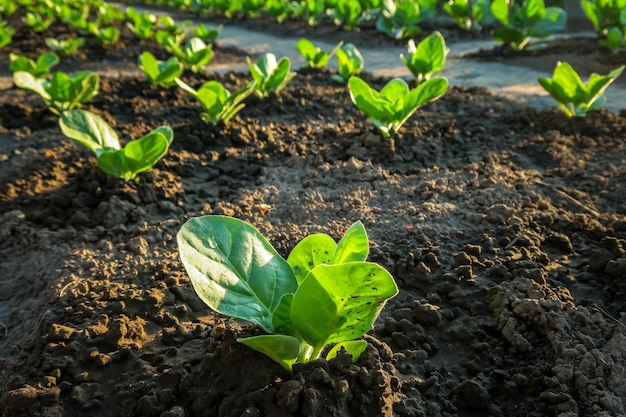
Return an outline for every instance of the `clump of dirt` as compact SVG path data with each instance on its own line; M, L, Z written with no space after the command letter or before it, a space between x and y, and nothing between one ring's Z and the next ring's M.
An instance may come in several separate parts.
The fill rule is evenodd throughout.
M56 119L35 96L12 87L0 96L0 411L3 416L337 416L622 416L626 411L626 321L619 315L626 310L626 207L625 202L626 118L603 110L590 113L585 120L568 120L561 112L530 110L480 88L452 88L438 101L419 110L391 140L382 140L365 116L352 105L345 87L331 82L328 71L302 70L279 95L264 100L250 99L242 113L225 125L204 125L199 119L199 104L178 89L159 90L139 75L121 71L136 59L126 48L97 50L120 75L103 75L101 93L84 107L103 116L128 140L165 123L176 133L169 154L135 184L104 177L90 153L61 135ZM255 224L284 257L303 236L321 231L337 238L357 219L365 223L371 242L370 260L381 264L393 274L402 292L388 304L366 338L369 348L355 364L348 355L295 366L292 375L263 355L236 342L236 338L260 334L257 326L213 313L197 297L176 253L175 235L186 218L208 214L231 215ZM245 84L248 74L212 75L231 89ZM206 76L184 75L189 84L198 85ZM22 52L33 54L39 46L25 42ZM83 52L95 58L97 46L87 44ZM102 62L94 59L81 64L97 70ZM377 88L387 80L366 77ZM1 55L0 66L5 68L9 57Z

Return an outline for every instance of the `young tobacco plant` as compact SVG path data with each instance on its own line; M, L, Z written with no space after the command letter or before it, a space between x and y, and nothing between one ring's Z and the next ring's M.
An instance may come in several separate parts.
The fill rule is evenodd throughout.
M201 119L206 123L216 124L220 122L227 122L242 109L246 106L242 101L249 96L254 91L255 81L253 81L243 88L231 93L218 81L209 81L203 84L197 91L178 78L174 80L180 88L194 96L200 103L205 111L200 114Z
M46 38L45 41L46 45L52 50L60 53L64 55L71 55L75 53L78 49L78 48L84 44L84 38L80 37L75 38L63 40L63 39L50 38Z
M254 93L261 98L266 98L272 93L279 93L297 73L295 72L290 72L290 58L284 57L277 61L275 55L271 53L266 53L254 64L248 56L247 60L252 78L255 82Z
M179 77L183 70L183 66L176 57L172 57L165 61L160 61L155 58L153 54L145 50L138 59L138 65L144 72L153 84L163 87L170 87L176 84L175 79Z
M8 45L12 42L12 37L14 33L14 28L3 21L0 21L0 49Z
M10 53L9 55L10 61L9 68L14 72L23 71L29 73L36 79L45 78L53 67L60 62L59 56L54 53L44 53L38 56L36 60L31 59L27 57Z
M323 51L306 38L301 38L296 44L295 48L303 57L310 68L321 68L326 66L331 58L343 44L342 40L329 52Z
M408 42L408 55L401 54L400 57L415 78L418 84L428 80L438 73L442 72L445 66L446 57L450 49L446 47L445 40L440 32L436 31L422 40L417 46L412 38Z
M222 29L223 29L223 25L219 25L217 28L213 28L207 25L200 24L190 26L190 31L194 36L199 38L207 44L214 44L220 34Z
M338 243L326 234L313 234L300 241L285 261L254 226L237 219L223 216L206 216L191 219L184 224L177 235L179 254L198 296L212 309L220 313L252 322L269 334L237 339L242 343L266 355L290 372L295 362L305 363L316 359L333 344L325 357L330 360L343 347L356 361L368 343L358 339L370 329L386 301L396 295L398 290L392 276L378 264L366 262L369 246L367 235L361 222L354 223Z
M358 49L352 43L348 43L336 52L338 65L338 74L331 75L331 78L335 81L342 84L346 84L351 76L360 74L363 69L364 64L364 60Z
M456 24L464 30L473 30L479 32L482 28L481 22L482 23L492 17L490 9L491 4L489 0L449 0L442 5L444 11L453 18Z
M411 90L406 82L399 78L392 79L379 92L372 88L364 81L357 77L351 77L348 83L351 99L354 104L368 116L384 137L390 137L391 132L396 132L419 107L437 99L444 94L448 86L448 80L439 76L419 84L416 88Z
M434 13L425 3L424 7L417 1L409 1L399 2L392 0L384 0L381 9L376 25L377 30L392 38L397 39L414 36L420 33L421 29L418 24L434 16Z
M33 92L41 97L50 110L54 113L58 115L65 111L77 108L97 94L99 87L99 77L96 73L86 70L69 75L59 71L53 74L52 78L48 81L44 79L38 79L27 72L22 71L18 71L13 74L13 79L16 86L23 89Z
M28 25L35 32L43 32L55 21L55 17L49 16L34 12L27 12L25 16L21 20Z
M109 176L122 179L125 181L138 180L137 175L150 169L165 155L173 139L173 130L168 126L161 126L144 136L129 142L122 148L117 134L101 117L84 110L70 110L62 113L59 119L59 124L64 135L82 144L95 154L99 168Z
M91 22L87 24L87 31L92 35L93 35L97 42L102 45L112 45L116 43L119 39L120 35L120 31L116 26L102 27L95 22Z
M593 24L596 31L601 38L600 43L614 53L618 52L626 47L626 0L597 0L595 1L583 0L580 5L588 18Z
M183 47L177 41L177 37L164 31L159 31L155 35L158 43L165 47L171 53L182 63L185 68L189 68L194 72L200 72L210 62L213 57L212 45L208 45L198 37L191 38Z
M566 62L558 62L555 68L552 78L539 78L538 81L543 88L554 98L559 106L564 110L568 117L584 117L588 111L599 108L606 102L606 97L602 96L607 87L624 71L625 66L623 65L604 76L593 73L585 85L576 71Z
M157 23L157 16L147 12L141 13L137 12L134 8L130 7L126 11L126 15L129 20L126 24L128 28L140 38L143 39L148 39L152 37L154 29Z
M519 3L512 0L493 0L491 6L491 11L494 17L500 21L504 26L493 31L493 35L494 39L499 42L510 45L513 50L522 50L532 38L542 39L564 28L567 20L567 14L563 9L556 7L545 7L543 0L524 0Z

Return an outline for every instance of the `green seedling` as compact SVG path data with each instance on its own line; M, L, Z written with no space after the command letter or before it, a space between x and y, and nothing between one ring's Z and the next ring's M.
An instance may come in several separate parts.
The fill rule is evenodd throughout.
M191 21L187 20L177 23L171 16L167 15L159 16L158 23L163 30L175 38L175 44L181 44L185 38L188 27L192 25Z
M101 117L84 110L71 110L62 113L59 119L59 124L64 135L82 144L95 154L99 168L109 176L122 179L125 181L138 180L137 176L142 172L149 170L165 155L173 139L173 130L168 126L162 126L142 137L131 141L122 148L117 133Z
M524 48L532 38L536 38L540 39L545 38L564 28L567 20L567 14L563 9L556 7L545 7L543 0L524 0L520 3L509 0L493 0L491 6L491 11L494 17L500 21L504 26L493 31L493 36L496 41L509 45L515 50L520 50Z
M265 4L265 0L241 0L241 8L245 13L247 17L252 18L257 18L264 9Z
M161 44L181 62L185 68L189 68L194 72L199 72L210 62L213 57L212 45L208 45L199 38L195 37L190 39L184 46L178 45L176 36L163 31L158 31L156 35L157 42Z
M243 88L231 93L217 81L209 81L202 85L197 91L185 83L181 80L177 78L175 81L180 88L194 96L200 103L205 111L200 114L201 119L206 123L216 124L222 122L227 122L242 109L246 106L242 101L249 96L254 90L255 82L253 81Z
M302 55L310 68L321 68L326 66L331 58L343 44L343 42L339 42L330 52L323 51L306 38L301 38L296 44L295 49Z
M384 33L391 38L398 39L415 36L421 32L420 23L432 17L430 12L427 7L422 8L417 1L413 1L397 2L393 0L384 0L376 25L377 30Z
M272 93L279 93L288 83L292 78L296 76L296 72L290 72L290 58L284 57L277 61L275 55L271 53L266 53L254 64L248 56L247 59L251 75L255 83L254 91L257 96L261 98L266 98Z
M25 16L21 20L28 25L35 32L42 32L46 30L53 23L55 19L54 17L46 16L39 13L31 12L27 12Z
M153 84L163 87L169 87L176 84L175 79L180 76L183 70L183 66L176 57L172 57L165 61L160 61L155 58L153 54L145 50L138 59L138 65L144 72Z
M305 363L316 359L334 345L325 355L326 360L333 358L342 347L357 360L368 344L363 340L357 340L369 331L387 300L397 294L398 290L392 276L378 264L366 262L369 246L367 235L362 224L358 222L351 226L338 244L327 234L310 235L297 244L287 259L282 258L265 238L251 225L237 219L223 216L206 216L191 219L184 224L177 235L179 254L198 296L212 309L220 313L252 322L260 326L267 334L237 340L242 343L266 355L290 372L295 362Z
M60 62L59 56L54 53L44 53L38 56L36 60L31 59L27 57L11 53L9 54L10 62L9 66L12 72L23 71L29 73L35 78L45 78L53 67Z
M8 45L12 42L12 37L14 33L14 29L12 26L8 26L6 22L0 22L0 49Z
M452 17L456 24L461 28L465 30L469 30L480 31L482 28L481 22L482 23L492 18L490 9L491 5L490 0L449 0L445 3L443 3L443 10Z
M124 11L109 3L105 2L95 2L98 7L97 12L97 17L96 24L100 27L104 26L111 25L117 21L124 21L126 17Z
M615 54L626 48L626 25L623 29L618 27L612 27L607 30L605 39L600 40L600 43L604 46L608 48L611 52ZM622 14L624 15L624 20L626 23L626 8Z
M289 4L284 0L267 0L265 4L265 11L274 19L279 23L281 23L292 16L293 12Z
M116 43L119 39L120 33L119 29L113 26L102 28L97 23L91 22L87 24L87 29L89 33L93 35L98 43L102 45L112 45Z
M605 36L609 29L614 27L623 28L626 26L626 20L624 15L626 8L626 0L582 0L580 3L584 12L592 23L597 33L601 36Z
M190 31L194 36L199 38L207 44L214 44L223 29L223 25L219 25L217 28L213 28L207 25L202 24L198 24L190 27Z
M576 71L566 62L558 62L555 68L552 78L539 78L538 81L543 88L555 99L559 107L563 109L568 117L584 117L588 111L599 108L607 101L603 94L607 88L624 71L624 65L612 71L607 75L604 76L593 73L585 85Z
M446 47L445 40L441 33L437 31L423 39L417 46L412 39L408 41L408 55L401 54L400 57L415 78L418 84L428 80L433 76L442 72L445 67L446 57L450 49Z
M336 52L338 65L338 74L330 75L333 80L342 84L346 84L351 76L360 74L363 69L364 63L364 59L354 44L348 43Z
M64 55L71 55L75 53L78 49L78 48L84 44L84 38L80 37L75 38L66 40L53 38L46 38L45 41L47 46L52 50L60 53Z
M157 17L150 13L139 13L133 8L128 8L126 11L126 17L131 20L126 23L128 28L140 38L143 39L150 39L153 35L153 31L157 23Z
M419 107L437 99L444 94L448 86L447 79L440 77L431 78L411 90L406 82L399 78L393 79L386 84L380 92L372 88L364 81L357 77L351 77L348 83L352 102L369 117L372 122L379 130L384 137L390 137L391 132L396 132Z
M42 79L38 79L26 72L18 71L13 74L13 79L16 86L23 89L33 92L41 97L50 110L54 113L58 115L65 111L77 108L97 94L99 86L99 76L91 71L82 71L68 75L59 71L54 74L50 81Z
M337 1L334 8L331 12L330 15L337 26L341 26L349 30L352 30L360 26L363 22L363 9L359 0L344 0L342 1Z
M0 15L3 16L7 17L13 15L18 8L18 5L16 1L12 0L0 0Z

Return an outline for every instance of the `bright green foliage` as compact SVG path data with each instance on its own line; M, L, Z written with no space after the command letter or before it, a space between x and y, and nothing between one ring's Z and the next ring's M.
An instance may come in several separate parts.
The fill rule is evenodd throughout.
M409 1L399 2L392 0L384 0L380 13L376 23L376 28L390 37L396 39L415 36L421 32L421 28L417 25L423 21L433 17L432 12L426 7L422 8L418 1Z
M432 78L422 83L415 88L411 90L404 80L396 78L388 82L379 93L358 77L351 77L348 84L351 99L356 106L368 115L373 124L377 127L384 137L390 137L391 132L397 132L409 117L420 107L438 98L446 92L448 85L447 79L440 77Z
M96 25L99 27L110 25L117 21L124 21L126 16L124 12L120 9L105 1L101 2L97 2L98 6Z
M138 65L152 82L156 85L163 87L169 87L175 85L175 79L180 76L183 70L183 66L176 57L172 57L165 61L160 61L155 58L153 54L145 50L138 59Z
M258 17L263 10L265 5L265 0L241 0L242 9L248 17L253 18Z
M62 113L59 120L60 128L66 136L82 144L95 154L98 162L98 167L109 176L123 179L125 181L138 180L137 175L152 168L166 153L173 139L173 130L168 126L162 126L142 137L128 143L122 149L117 133L100 117L85 110L70 110Z
M269 15L280 23L284 22L287 19L292 15L292 12L285 0L267 0L265 3L265 10Z
M190 28L191 33L195 36L199 38L207 44L214 44L217 39L223 28L223 25L219 25L217 28L213 28L207 25L201 24L196 25L192 25Z
M269 334L237 340L265 354L289 371L295 362L308 362L318 358L325 347L336 344L326 355L327 360L333 358L342 347L356 360L366 347L366 342L358 339L370 329L386 301L397 294L397 287L391 275L378 264L366 262L369 246L365 229L360 222L354 223L338 244L326 234L312 234L299 242L285 261L262 235L252 225L236 219L223 216L206 216L192 219L183 225L177 236L180 257L200 298L214 311L258 324Z
M532 38L542 39L564 28L567 20L567 14L563 9L556 7L545 7L543 0L524 0L519 4L513 0L492 0L491 11L494 17L500 21L504 26L493 31L493 36L496 41L508 44L515 50L522 50Z
M408 41L408 55L401 54L400 57L407 67L415 77L418 84L430 79L432 76L442 72L445 66L446 57L450 49L446 47L445 40L441 33L436 31L421 41L417 46L412 39Z
M576 71L566 62L558 62L555 68L552 78L539 78L538 81L545 90L555 99L557 103L566 113L568 117L584 117L588 111L601 107L607 101L603 94L606 89L624 70L624 65L610 72L608 75L604 76L593 73L585 85Z
M324 67L328 64L329 60L343 44L343 42L339 42L329 53L323 51L306 38L301 38L296 44L295 48L303 57L310 68L320 68Z
M178 45L176 35L171 35L163 31L158 31L156 35L157 41L176 57L182 63L185 68L189 68L194 72L199 72L210 62L213 57L212 45L208 45L199 38L195 37L190 39L184 46Z
M38 56L36 60L33 60L25 56L17 55L12 53L9 55L10 59L9 67L13 72L22 71L26 72L37 78L45 78L53 67L59 63L60 61L59 57L54 53L44 53Z
M231 93L217 81L209 81L202 85L197 91L179 79L174 80L180 88L194 96L200 103L204 110L199 117L206 123L211 123L216 124L222 121L227 122L242 109L246 106L242 101L254 91L255 81L249 83L246 87Z
M158 22L165 32L174 37L175 39L174 43L178 45L182 43L186 36L186 32L188 27L192 25L191 21L187 20L177 23L173 18L168 15L164 15L159 17Z
M18 6L17 2L13 0L0 0L0 16L3 16L7 17L13 15L13 13L17 10Z
M11 43L13 34L14 34L14 29L13 27L8 25L5 21L0 21L0 49L7 45Z
M364 59L354 44L348 43L336 52L338 65L338 70L339 74L333 74L331 77L333 80L343 84L347 83L350 77L361 73L364 65Z
M275 55L271 53L266 53L254 64L249 57L247 59L251 75L255 83L254 91L257 96L261 98L268 97L272 92L279 93L296 74L296 72L290 72L290 58L284 57L277 61Z
M31 12L27 12L25 16L22 19L22 21L32 28L33 31L38 32L42 32L46 30L55 20L55 18L50 16L46 16L39 13Z
M618 52L626 47L626 0L594 0L596 1L583 0L580 5L589 19L593 24L596 31L602 38L600 42L614 53Z
M347 29L351 30L358 27L363 23L364 19L363 15L364 11L359 0L343 0L341 1L337 1L334 7L330 13L330 15L337 26L342 26Z
M64 55L70 55L75 53L78 49L78 48L84 44L84 38L80 37L70 39L62 40L64 39L46 38L45 41L47 46L52 50L60 53Z
M105 45L112 45L116 43L119 39L120 33L119 29L113 26L105 27L100 27L97 23L91 22L87 25L88 32L94 36L98 43Z
M58 115L65 111L77 108L97 94L99 87L99 76L91 71L82 71L69 75L59 71L54 73L50 81L35 78L31 74L21 71L13 73L13 79L16 86L23 89L33 92L40 96L52 112Z
M449 0L443 4L443 10L454 19L458 26L465 30L471 30L480 31L482 28L481 23L488 20L492 17L490 9L491 5L490 0Z
M143 39L150 39L153 35L153 31L156 25L157 21L157 17L155 15L146 12L142 13L137 12L134 8L130 7L126 11L126 15L129 20L131 20L126 23L128 28L140 38Z
M626 24L623 16L623 12L626 7L626 0L581 0L581 6L588 18L593 23L596 32L604 37L609 28L616 27L623 28Z

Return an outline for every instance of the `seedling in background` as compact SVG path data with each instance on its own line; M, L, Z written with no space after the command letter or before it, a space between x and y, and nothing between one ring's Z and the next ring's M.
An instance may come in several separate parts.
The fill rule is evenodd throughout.
M54 22L55 18L49 16L45 16L41 14L33 12L27 12L25 16L21 20L28 25L35 32L43 32Z
M10 61L9 68L14 72L23 71L29 73L35 78L45 78L53 67L59 63L60 61L59 57L54 53L44 53L38 56L36 60L31 59L27 57L10 53L9 55Z
M97 2L98 6L97 13L97 17L96 24L100 27L114 24L115 22L119 22L124 21L126 17L124 11L113 5L105 1L103 2Z
M354 104L368 116L384 137L390 137L391 132L396 132L419 107L437 99L444 94L448 86L447 79L440 77L433 78L418 85L415 89L411 90L405 81L399 78L393 79L386 84L380 92L372 88L364 81L357 77L351 77L348 84L351 99Z
M201 24L197 24L199 25L191 26L190 30L192 34L196 37L200 38L202 40L207 44L214 44L220 34L222 29L223 29L223 25L219 25L217 28L213 28L207 25Z
M576 71L566 62L558 62L554 71L552 78L539 78L538 81L541 85L556 101L559 106L564 110L568 117L584 117L588 111L596 109L604 105L606 98L602 95L607 88L616 78L620 76L624 69L624 65L612 71L607 75L604 76L593 73L585 85Z
M343 1L337 1L330 15L336 25L341 26L349 30L352 30L360 26L364 22L363 9L359 0L345 0Z
M65 40L52 38L46 38L45 41L47 46L52 50L60 53L64 55L71 55L75 53L78 49L78 48L84 44L84 38L80 37L76 38L70 39Z
M42 79L38 79L26 72L20 71L13 73L13 79L16 86L23 89L33 92L40 96L51 111L59 116L64 111L77 108L97 94L99 86L99 77L96 73L87 70L68 75L59 71L54 73L50 81Z
M362 224L358 222L351 226L338 244L327 234L310 235L298 243L285 261L265 238L251 225L240 220L223 216L206 216L191 219L184 224L177 235L180 256L198 296L212 309L220 313L252 322L269 334L237 339L242 343L266 355L290 372L295 362L305 363L316 359L326 350L334 345L326 354L326 359L332 359L342 347L356 360L366 347L366 340L357 340L370 329L386 301L397 294L398 289L391 275L378 264L366 262L369 246L367 235Z
M587 0L582 0L580 4L584 12L592 23L597 33L601 36L606 36L606 32L612 27L623 28L626 26L625 12L626 8L626 0L597 0L593 1Z
M601 45L607 47L611 52L615 54L626 48L626 26L624 28L614 27L609 28L606 33L606 38L600 41ZM626 25L626 10L625 8L623 12L625 25Z
M511 3L512 0L493 0L491 6L491 11L494 17L500 21L504 26L493 31L494 40L510 45L513 50L522 50L532 38L536 38L540 39L545 38L564 28L567 20L567 15L565 11L557 7L545 7L543 0L524 0L520 3L515 2Z
M89 33L93 35L98 43L102 45L112 45L116 43L119 39L120 35L120 30L113 26L102 28L96 23L91 22L87 24L87 29Z
M4 0L0 1L0 15L7 17L13 15L18 8L18 3L13 0Z
M364 59L354 44L348 43L336 52L338 65L338 70L339 74L334 74L330 77L335 81L344 84L346 84L351 76L360 74L363 69L364 63Z
M153 35L153 31L155 27L157 22L157 18L153 14L145 12L146 13L139 13L133 8L131 7L126 10L126 15L129 20L131 20L126 23L128 28L140 38L143 39L150 39Z
M398 2L391 0L384 0L382 6L381 11L376 23L377 30L384 33L391 38L398 39L415 36L421 32L421 28L419 27L419 23L430 18L434 17L433 11L429 9L427 5L422 6L418 1L412 1Z
M326 66L331 58L343 44L343 42L339 42L329 53L322 50L306 38L301 38L296 44L295 48L303 57L310 68L321 68Z
M210 62L213 57L212 45L208 45L198 37L191 38L184 46L182 46L176 43L176 37L160 30L156 35L157 41L176 57L182 63L185 68L189 68L194 72L199 72Z
M445 65L446 57L450 50L446 46L444 37L437 30L421 41L417 46L412 39L408 41L408 55L401 54L400 57L415 78L418 84L420 84L435 75L443 71Z
M205 111L200 114L201 119L206 123L216 124L220 122L227 122L242 109L246 106L242 101L249 96L254 90L255 82L253 81L243 88L232 93L229 92L222 84L217 81L209 81L202 85L197 91L179 79L174 80L180 88L194 96L200 103Z
M0 49L8 45L12 42L12 37L14 33L14 29L12 26L8 26L6 22L2 21L0 21Z
M490 10L491 5L490 0L448 0L448 2L442 4L443 10L454 19L455 23L464 30L473 30L479 32L482 28L481 23L488 20L493 17Z
M138 60L138 65L144 72L153 84L163 87L169 87L176 84L175 79L180 76L183 70L183 66L176 57L172 57L165 61L158 61L151 52L145 51L140 56Z
M59 119L59 124L64 135L82 144L94 153L97 159L98 167L109 176L122 179L125 181L138 180L137 176L142 172L149 170L165 155L173 139L173 130L168 126L162 126L142 137L131 141L122 148L117 133L101 117L84 110L73 110L62 113Z
M292 78L296 76L296 72L290 72L290 58L284 57L277 61L275 55L271 53L265 53L255 64L247 56L247 61L249 66L251 75L255 83L254 91L257 96L261 98L267 97L272 93L279 93L288 83Z

